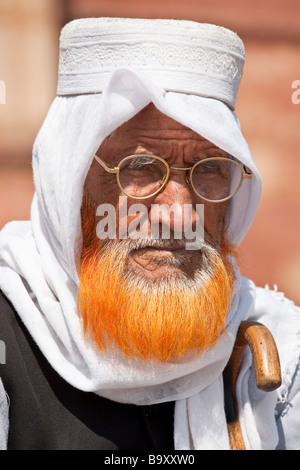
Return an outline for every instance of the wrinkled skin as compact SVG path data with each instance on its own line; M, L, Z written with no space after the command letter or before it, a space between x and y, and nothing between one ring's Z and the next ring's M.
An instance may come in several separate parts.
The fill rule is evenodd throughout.
M151 104L144 108L141 112L114 131L102 144L96 154L112 167L117 166L122 158L127 156L140 153L159 156L165 159L170 165L178 167L186 167L190 166L200 159L211 157L228 157L227 153L217 147L190 129L161 113ZM149 219L151 215L151 204L166 204L170 206L176 203L183 207L186 203L192 205L191 224L195 225L197 217L195 209L196 204L204 204L204 220L205 240L210 242L213 246L218 247L223 230L225 215L228 203L210 203L203 200L195 194L185 178L186 172L175 170L171 170L170 178L163 190L151 198L140 201L147 206ZM165 246L140 248L130 253L128 261L130 268L151 280L156 280L163 276L184 269L190 274L201 261L201 256L195 256L195 251L187 251L184 244L165 243ZM118 214L119 204L119 196L124 196L117 184L116 176L105 171L98 162L94 160L87 176L85 184L85 189L94 210L101 204L106 203L113 204ZM177 215L175 210L169 220L170 228L173 232ZM137 201L128 197L127 202L128 208ZM127 216L128 225L134 216ZM163 219L158 222L163 223Z

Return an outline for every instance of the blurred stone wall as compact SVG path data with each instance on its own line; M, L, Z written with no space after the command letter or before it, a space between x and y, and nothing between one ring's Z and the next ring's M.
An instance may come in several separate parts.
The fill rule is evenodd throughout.
M0 80L6 84L6 103L0 106L0 162L19 161L29 161L32 143L50 103L55 94L57 63L57 51L60 13L59 8L59 2L55 0L0 0Z

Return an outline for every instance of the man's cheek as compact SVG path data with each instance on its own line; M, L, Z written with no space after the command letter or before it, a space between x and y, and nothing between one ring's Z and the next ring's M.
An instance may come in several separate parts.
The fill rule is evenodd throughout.
M211 238L213 240L217 241L221 235L223 230L226 211L228 206L228 202L220 203L216 204L210 203L206 203L204 207L204 225L205 231Z

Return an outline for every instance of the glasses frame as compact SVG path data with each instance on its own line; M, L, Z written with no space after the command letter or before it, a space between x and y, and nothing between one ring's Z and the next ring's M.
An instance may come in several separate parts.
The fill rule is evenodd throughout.
M170 166L167 161L160 157L155 155L141 154L133 154L124 158L120 161L118 166L112 168L101 158L94 154L94 158L108 173L115 174L117 179L117 183L121 191L128 197L138 200L148 199L153 197L164 189L169 180L171 170L189 171L189 175L185 177L188 185L191 186L195 194L202 199L211 203L219 203L224 202L232 198L237 193L245 179L251 179L253 173L246 165L242 165L234 160L224 157L211 157L200 160L191 167L178 167ZM223 199L213 200L206 198L198 193L193 184L192 175L196 167L204 162L212 160L212 159L216 160L229 161L235 164L241 170L241 177L239 185L233 194ZM162 184L159 189L149 196L135 197L127 193L121 186L119 176L121 164L128 160L135 157L147 157L154 158L162 162L166 167L167 173Z

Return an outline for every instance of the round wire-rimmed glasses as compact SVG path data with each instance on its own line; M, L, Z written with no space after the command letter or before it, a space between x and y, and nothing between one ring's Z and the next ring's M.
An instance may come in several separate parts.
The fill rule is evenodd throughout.
M247 167L231 159L223 157L211 157L200 160L190 167L179 167L171 166L162 158L154 155L142 154L136 154L125 157L121 160L118 166L113 168L109 167L105 161L96 155L94 157L99 164L108 172L116 175L118 185L121 191L127 196L139 200L151 198L163 190L169 179L171 170L188 172L185 177L187 182L192 188L196 195L208 202L216 203L225 202L234 196L240 188L244 179L250 179L252 176L252 171Z

